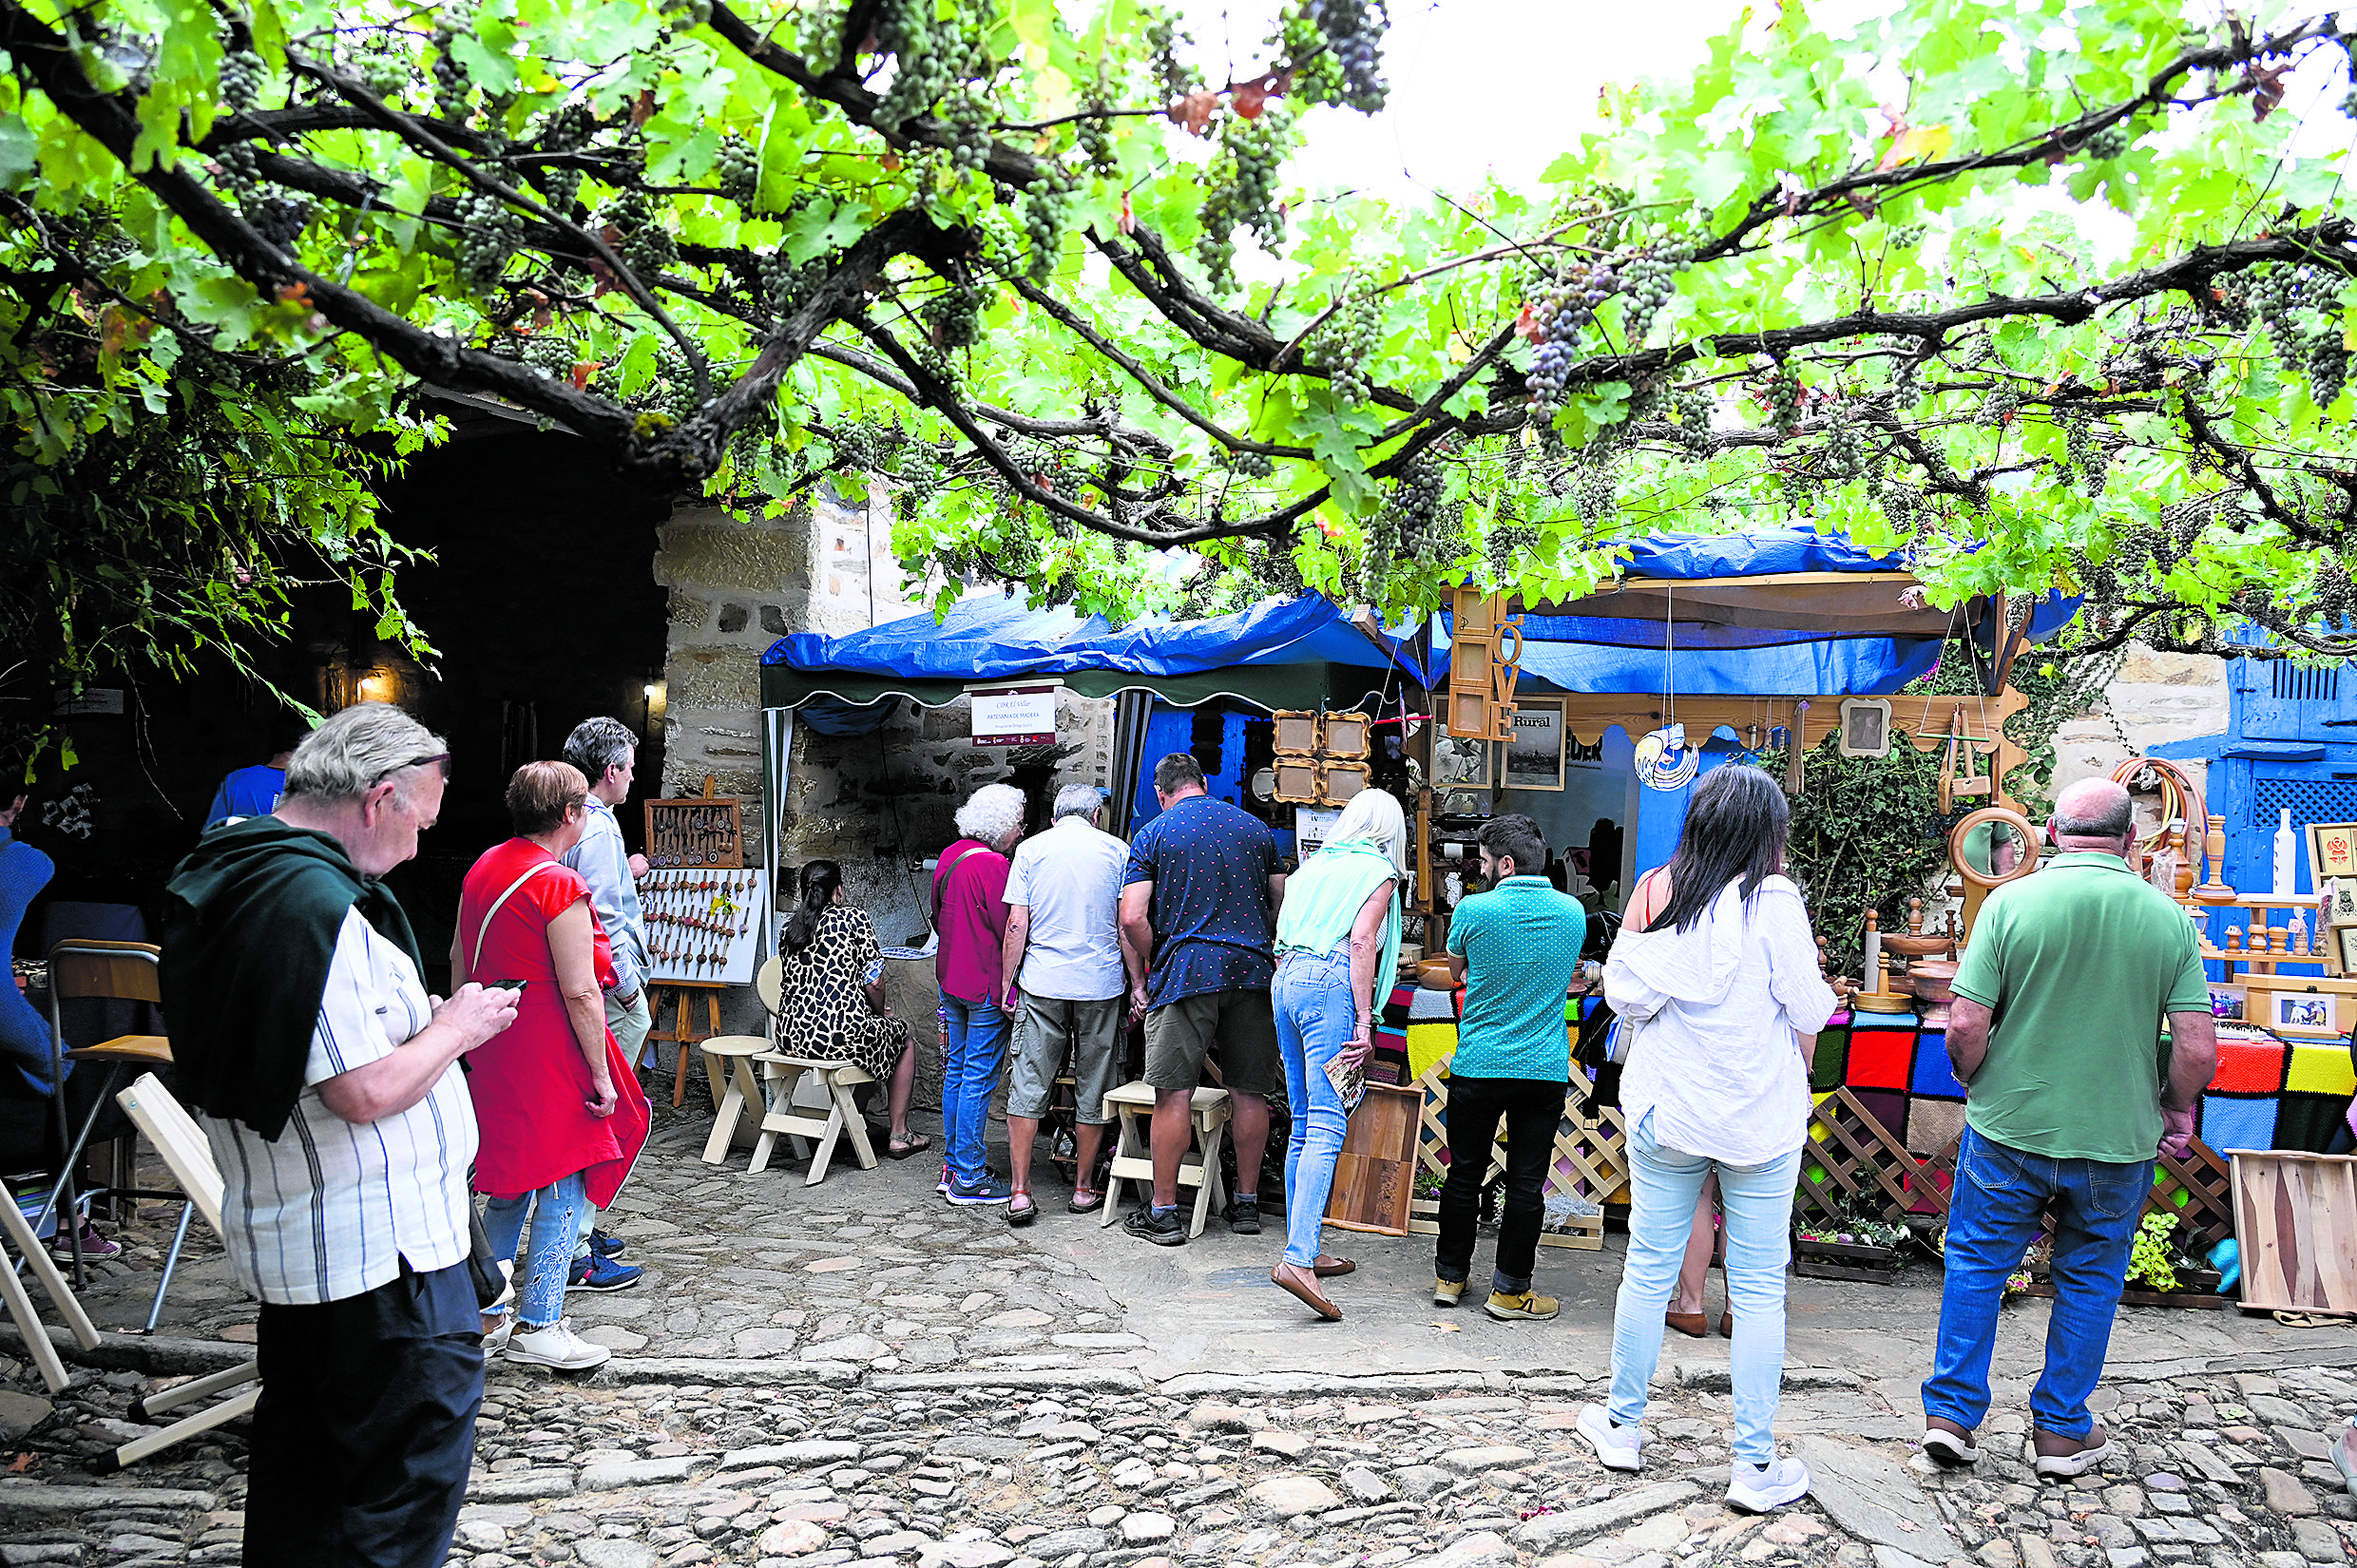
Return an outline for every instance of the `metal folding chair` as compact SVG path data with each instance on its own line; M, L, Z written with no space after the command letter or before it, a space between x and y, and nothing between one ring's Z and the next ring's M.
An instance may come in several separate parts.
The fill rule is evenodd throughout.
M114 1098L154 1147L183 1188L187 1204L180 1233L184 1238L188 1214L200 1213L218 1234L220 1230L223 1183L206 1138L185 1110L152 1073L145 1073ZM252 1410L260 1393L257 1360L193 1380L133 1404L129 1417L143 1423L167 1410L249 1384L254 1386L220 1403L91 1460L89 1469L108 1474Z

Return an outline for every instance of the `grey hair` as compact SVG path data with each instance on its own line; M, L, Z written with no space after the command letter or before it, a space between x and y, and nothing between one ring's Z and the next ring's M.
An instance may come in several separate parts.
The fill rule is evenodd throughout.
M1052 815L1056 821L1067 817L1090 817L1102 808L1103 800L1102 792L1094 785L1076 784L1064 787L1055 797Z
M955 814L955 827L961 835L993 846L1023 827L1025 800L1022 791L1008 784L989 784L976 790Z
M1404 813L1398 800L1385 790L1368 789L1353 796L1344 807L1325 843L1334 845L1349 841L1363 841L1387 853L1396 869L1405 873L1408 845Z
M600 716L583 720L569 735L564 746L564 759L579 770L594 789L604 777L607 768L623 765L631 759L638 743L635 734L615 717Z
M331 716L294 750L286 774L285 795L330 801L357 799L397 773L448 754L448 743L397 707L377 701L351 705ZM406 801L409 793L407 781L398 781L395 794Z

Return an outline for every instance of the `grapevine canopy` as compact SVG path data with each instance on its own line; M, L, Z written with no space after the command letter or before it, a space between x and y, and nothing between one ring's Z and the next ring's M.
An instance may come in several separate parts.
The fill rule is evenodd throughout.
M109 342L59 376L6 360L12 412L30 419L173 418L181 344L287 376L290 419L323 431L382 430L415 385L505 400L595 443L633 484L779 507L817 480L890 479L903 561L976 571L1113 614L1174 599L1198 610L1296 585L1407 610L1466 578L1561 600L1610 570L1600 540L1804 518L1874 546L1911 545L1935 600L2062 587L2090 596L2087 645L2215 646L2221 626L2256 621L2287 651L2351 653L2343 536L2357 513L2346 338L2357 246L2341 187L2347 137L2304 137L2348 78L2350 40L2328 16L2187 26L2158 0L1909 0L1840 35L1792 3L1716 40L1691 78L1613 88L1604 130L1573 138L1529 189L1486 185L1410 206L1293 186L1285 158L1319 124L1384 102L1381 0L1291 0L1233 81L1206 80L1172 18L1133 0L256 0L201 8L166 0L1 0L0 278L20 318L67 308ZM1201 559L1190 577L1156 561L1176 546Z

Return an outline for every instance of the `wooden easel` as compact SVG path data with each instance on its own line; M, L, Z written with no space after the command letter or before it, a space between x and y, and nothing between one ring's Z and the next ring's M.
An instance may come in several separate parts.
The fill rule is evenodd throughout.
M674 1110L681 1107L689 1060L699 1042L721 1034L719 993L729 987L720 982L697 981L667 981L655 984L650 1005L650 1019L660 1024L667 999L676 1008L672 1027L649 1029L648 1042L672 1042L679 1046L671 1101ZM703 996L706 1027L696 1033L691 1018L695 997L699 991ZM706 1077L718 1108L721 1087L707 1069Z

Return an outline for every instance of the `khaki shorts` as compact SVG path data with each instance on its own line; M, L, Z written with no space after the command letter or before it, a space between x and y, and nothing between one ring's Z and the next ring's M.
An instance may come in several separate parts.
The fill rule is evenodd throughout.
M1069 1049L1075 1083L1077 1122L1101 1126L1112 1119L1104 1114L1104 1097L1119 1085L1118 1058L1129 1003L1126 995L1101 1001L1073 1001L1025 995L1015 1025L1008 1080L1006 1115L1035 1120L1044 1118L1049 1109L1055 1080Z
M1217 1044L1222 1084L1233 1093L1267 1097L1280 1088L1282 1066L1268 989L1227 990L1186 997L1149 1011L1145 1021L1146 1053L1145 1082L1159 1091L1190 1091L1201 1085L1205 1057Z

